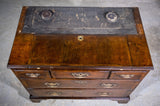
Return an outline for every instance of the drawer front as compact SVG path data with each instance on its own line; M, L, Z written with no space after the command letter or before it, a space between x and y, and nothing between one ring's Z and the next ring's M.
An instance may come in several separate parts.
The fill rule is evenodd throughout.
M109 72L110 71L86 71L82 70L84 71L78 70L74 71L68 70L69 71L65 70L52 70L51 73L52 73L52 77L55 78L108 78Z
M32 94L30 95L41 97L45 96L43 97L124 97L128 96L131 92L131 90L123 89L92 89L88 90L80 89L62 89L64 90L60 89L33 89L28 91Z
M110 78L111 79L125 80L140 80L149 72L145 71L112 71Z
M36 79L40 79L51 78L49 72L50 71L44 70L15 70L14 72L18 78L23 78Z
M70 79L66 80L61 79L57 80L39 80L33 79L35 80L27 79L23 79L22 82L26 87L27 88L118 88L133 89L138 85L139 81L134 81L120 80L122 81L114 80L68 80Z

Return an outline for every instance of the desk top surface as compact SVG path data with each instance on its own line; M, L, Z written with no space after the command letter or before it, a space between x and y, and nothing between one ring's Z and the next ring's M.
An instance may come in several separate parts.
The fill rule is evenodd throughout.
M23 29L22 28L22 33L26 33L43 34L93 34L117 34L121 35L132 34L137 34L136 25L134 19L133 12L133 8L121 8L93 7L29 7L26 11Z
M44 33L43 27L40 33L34 32L30 32L24 29L24 25L26 25L26 16L28 7L23 7L16 34L11 53L8 64L8 68L34 68L38 67L45 68L54 68L87 69L109 69L113 70L117 69L132 70L148 70L153 69L153 67L150 55L145 36L138 8L125 8L124 11L128 11L132 10L132 14L134 19L131 20L131 26L128 27L134 30L132 33L128 31L127 33L110 33L106 32L93 34L87 33L88 34L78 32L74 33L54 33L54 31L51 33ZM45 14L43 18L48 21L48 14ZM112 16L111 21L115 21ZM112 9L118 11L118 8ZM36 27L33 24L33 29ZM124 9L122 7L121 11ZM92 8L90 11L94 9ZM86 13L89 14L89 12ZM89 24L91 26L93 25ZM111 9L113 8L108 8ZM122 25L124 24L119 24ZM135 24L135 29L134 27Z

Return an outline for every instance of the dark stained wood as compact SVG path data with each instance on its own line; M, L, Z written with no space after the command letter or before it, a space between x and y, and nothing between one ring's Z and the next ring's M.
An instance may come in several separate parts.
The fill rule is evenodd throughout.
M66 79L45 79L47 80L41 79L43 80L37 79L20 79L23 84L24 84L26 88L107 88L111 89L115 88L122 89L120 88L127 89L133 89L138 85L139 81L135 80L131 81L133 80L106 80L102 79L98 80L99 79L95 80L80 80L76 79L78 80Z
M8 63L7 67L11 69L22 83L23 85L30 94L31 101L35 102L39 102L43 99L109 99L118 101L118 103L127 103L129 100L129 96L130 94L145 76L153 67L149 51L138 8L134 8L133 14L136 27L138 34L133 35L124 35L118 33L113 35L109 34L103 35L91 34L93 35L71 34L48 34L22 33L22 29L24 25L24 21L27 7L23 7L17 30L15 38ZM79 36L81 36L84 40L80 41ZM60 94L62 96L55 96Z

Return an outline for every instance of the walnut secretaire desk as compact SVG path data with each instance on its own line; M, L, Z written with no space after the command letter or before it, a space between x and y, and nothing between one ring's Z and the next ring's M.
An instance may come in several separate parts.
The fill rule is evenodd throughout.
M8 68L12 70L23 85L30 94L30 99L34 102L38 102L43 99L109 99L118 101L120 103L127 103L129 100L129 96L145 76L153 67L143 28L142 25L138 8L117 8L95 7L23 7L20 19L11 53L8 64Z

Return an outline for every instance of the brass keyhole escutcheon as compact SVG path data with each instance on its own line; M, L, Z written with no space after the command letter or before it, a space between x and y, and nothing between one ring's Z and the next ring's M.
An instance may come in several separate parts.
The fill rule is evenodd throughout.
M84 39L85 38L81 35L78 36L78 41L83 41Z

